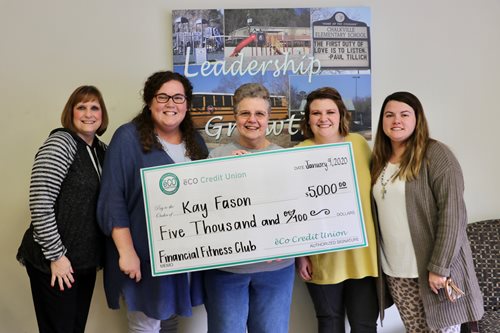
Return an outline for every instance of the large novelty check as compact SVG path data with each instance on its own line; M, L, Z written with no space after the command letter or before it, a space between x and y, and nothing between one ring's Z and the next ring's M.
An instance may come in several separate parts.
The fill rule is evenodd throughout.
M334 144L278 150L147 168L141 170L152 270L153 276L253 263L262 261L321 253L367 246L367 243L351 144L347 143Z

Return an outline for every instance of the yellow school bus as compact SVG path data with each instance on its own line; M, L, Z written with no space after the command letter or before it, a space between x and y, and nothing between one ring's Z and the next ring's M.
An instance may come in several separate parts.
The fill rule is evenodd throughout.
M208 93L200 92L194 92L191 107L191 115L196 129L200 129L204 128L207 122L214 123L225 123L234 122L233 95L232 93L218 93L212 92ZM282 120L288 118L288 101L286 96L271 95L270 97L271 109L270 120Z

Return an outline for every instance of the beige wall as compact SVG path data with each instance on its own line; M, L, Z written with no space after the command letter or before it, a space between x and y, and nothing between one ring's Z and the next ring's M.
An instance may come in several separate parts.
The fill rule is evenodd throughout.
M130 119L140 108L140 90L146 77L156 70L171 68L170 47L171 9L194 8L236 8L240 2L225 0L212 1L190 0L179 2L168 0L130 0L84 1L50 0L44 1L0 0L0 88L1 134L0 253L0 332L36 332L36 326L26 271L14 260L18 244L29 221L28 202L29 175L34 154L51 129L59 125L59 116L66 99L76 86L83 84L96 84L103 92L111 117L110 128L103 138L107 143L116 127ZM381 102L386 95L396 90L410 90L420 97L425 107L433 136L451 146L462 165L466 181L466 197L470 221L500 216L498 167L500 160L498 129L500 121L497 98L500 85L500 46L498 42L500 3L496 0L471 1L457 0L429 1L367 0L327 2L320 0L301 1L297 0L256 0L246 4L250 7L301 7L347 5L363 5L372 7L373 118L377 119ZM126 326L123 312L108 310L105 303L100 273L88 325L88 332L125 332ZM292 313L291 333L315 332L315 321L308 296L300 282L296 291ZM194 318L183 321L181 332L201 332L205 326L203 308L197 308ZM389 320L397 318L393 312Z

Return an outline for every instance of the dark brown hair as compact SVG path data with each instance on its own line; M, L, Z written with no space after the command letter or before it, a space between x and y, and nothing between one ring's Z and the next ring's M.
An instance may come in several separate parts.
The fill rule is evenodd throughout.
M340 117L339 130L340 135L344 137L349 134L349 124L351 116L345 105L339 92L335 88L327 87L323 87L315 90L308 94L304 111L304 117L301 122L300 126L303 134L305 138L313 138L315 134L313 134L309 123L310 117L310 106L313 101L320 99L329 99L333 101L337 106L339 110Z
M84 85L76 88L70 96L65 106L61 115L61 123L63 127L72 131L72 132L77 133L76 129L73 122L74 107L79 103L88 101L97 100L99 104L102 111L102 116L101 123L100 127L96 130L96 135L102 135L106 131L108 124L109 120L107 110L102 95L98 89L94 86L90 85Z
M431 140L429 136L429 131L423 107L421 103L417 97L409 92L402 91L396 92L386 97L381 107L372 155L372 168L371 166L372 183L375 183L385 165L389 160L392 154L392 147L390 138L384 133L383 124L384 111L387 104L391 101L396 101L404 103L410 106L414 111L416 119L416 125L414 131L405 143L405 150L401 158L400 165L400 169L396 176L403 180L410 181L416 178L422 165L428 145Z
M193 91L192 85L186 77L178 73L170 71L161 71L153 74L146 80L143 91L143 101L144 103L142 111L132 120L138 130L141 144L144 152L149 152L154 148L163 149L157 138L151 113L150 106L156 93L157 93L164 83L174 80L179 82L183 85L185 93L187 106L187 111L183 120L179 126L182 138L186 146L186 153L192 160L201 159L206 157L206 152L200 146L196 140L196 131L194 127L190 113Z

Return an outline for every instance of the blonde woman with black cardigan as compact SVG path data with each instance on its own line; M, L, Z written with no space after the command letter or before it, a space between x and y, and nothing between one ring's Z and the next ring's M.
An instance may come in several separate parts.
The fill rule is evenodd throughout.
M408 332L460 332L460 323L479 320L484 312L482 299L474 269L471 252L466 233L467 217L463 196L464 184L461 168L453 153L443 144L430 138L423 108L417 97L408 92L396 92L387 97L382 105L372 157L372 171L373 193L381 236L381 265L387 279L389 289ZM458 289L453 289L446 283L450 277Z

